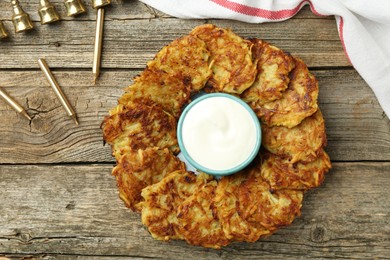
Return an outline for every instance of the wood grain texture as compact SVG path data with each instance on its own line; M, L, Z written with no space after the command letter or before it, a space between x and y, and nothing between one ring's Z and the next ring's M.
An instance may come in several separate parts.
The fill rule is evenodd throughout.
M92 64L95 27L95 21L64 21L57 25L41 26L37 25L34 31L15 35L1 42L0 51L2 58L0 65L0 69L20 68L31 69L38 69L37 60L43 57L49 59L52 68L91 68ZM261 38L305 60L310 67L325 67L350 66L339 39L335 20L312 19L308 22L302 22L302 19L292 19L287 21L278 23L252 24L243 23L235 21L217 20L207 21L222 27L229 27L242 37L251 38ZM170 18L144 19L130 20L112 19L105 22L103 51L102 58L102 68L144 68L147 61L153 58L156 52L173 40L187 34L196 26L207 22L203 20L182 20ZM8 27L12 26L9 20L4 23Z
M52 254L106 256L160 257L168 259L175 259L190 255L197 259L270 258L295 258L301 256L308 258L334 258L341 257L358 259L388 257L390 253L390 202L387 188L390 184L390 163L334 163L334 168L327 176L325 182L321 187L306 194L302 214L291 226L280 230L273 235L255 243L234 243L221 250L212 250L189 246L185 243L173 241L168 243L153 240L141 223L139 215L126 209L118 197L114 177L110 175L112 167L108 165L27 166L0 166L0 213L0 255L26 254L37 255Z
M122 89L132 83L132 79L139 71L105 71L102 75L97 86L92 86L92 74L88 71L55 71L54 74L77 113L81 126L76 126L66 114L40 71L20 71L0 72L5 74L0 80L0 84L17 100L22 104L33 117L31 122L18 115L3 102L0 102L0 163L48 163L71 162L113 162L109 146L103 147L102 136L100 125L104 117L108 114L108 110L116 105L118 97L122 95ZM319 81L320 89L319 103L326 120L328 139L328 145L327 149L332 159L336 161L359 161L363 160L390 161L390 123L378 104L374 95L370 89L354 70L320 70L314 72Z

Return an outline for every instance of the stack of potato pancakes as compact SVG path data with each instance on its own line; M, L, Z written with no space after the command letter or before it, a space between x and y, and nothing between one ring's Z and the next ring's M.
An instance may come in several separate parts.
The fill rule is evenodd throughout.
M323 149L326 144L325 122L317 104L318 90L317 80L309 71L304 62L259 39L245 40L229 30L208 24L196 27L190 34L175 40L160 51L141 74L134 79L134 84L126 88L117 105L104 120L102 125L105 142L111 145L117 164L113 171L121 198L129 208L142 214L142 221L154 238L161 240L180 239L194 245L218 249L234 241L254 242L263 236L270 235L280 227L291 224L296 216L300 215L304 191L321 185L325 174L331 167L330 159ZM196 175L187 171L184 164L175 156L180 152L176 135L177 121L185 105L191 102L191 97L200 91L228 93L239 97L250 105L262 122L262 148L257 159L245 169L235 174L217 180L204 173Z

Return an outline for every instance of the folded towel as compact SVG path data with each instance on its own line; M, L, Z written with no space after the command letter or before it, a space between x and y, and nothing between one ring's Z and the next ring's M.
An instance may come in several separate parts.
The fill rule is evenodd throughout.
M340 38L349 61L373 90L386 115L390 118L390 0L384 0L261 0L140 0L143 2L170 15L181 18L216 18L237 20L251 23L274 22L285 20L295 15L304 5L309 4L313 13L320 16L335 15Z

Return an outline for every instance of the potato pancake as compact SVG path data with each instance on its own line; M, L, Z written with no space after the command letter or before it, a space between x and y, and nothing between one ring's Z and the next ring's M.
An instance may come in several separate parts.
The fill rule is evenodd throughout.
M202 174L196 175L193 173L180 170L169 174L159 182L143 189L141 194L144 199L145 200L139 204L142 208L142 221L154 238L159 240L184 239L183 235L180 231L179 221L177 217L177 209L184 201L186 199L197 192L200 188L213 179L210 175Z
M212 75L212 71L209 67L209 63L210 53L207 48L205 42L196 37L191 35L188 35L175 40L165 47L159 52L157 54L153 60L147 63L148 68L154 70L161 70L174 77L182 79L184 85L189 86L193 91L197 91L201 90Z
M261 175L271 186L272 190L290 189L301 190L305 190L317 187L323 182L325 175L331 168L330 158L325 151L321 149L317 159L309 163L298 163L292 164L289 160L273 154L268 153L263 156L263 162L261 170Z
M289 159L292 164L299 161L310 162L316 159L318 154L322 147L326 145L326 141L325 122L319 109L316 113L311 116L306 118L298 125L290 129L282 126L277 126L269 127L268 125L262 124L262 143L265 148L271 152L285 158Z
M302 206L303 192L294 190L280 190L276 191L272 190L270 186L261 176L261 168L260 165L252 169L246 181L242 182L238 191L238 209L243 219L250 223L261 226L272 232L281 227L291 224L296 217L300 215L300 210Z
M283 126L291 128L297 125L305 118L316 112L318 108L317 100L318 96L318 84L316 79L309 71L307 67L303 61L297 58L294 58L295 62L295 67L290 74L290 80L289 87L282 93L282 98L262 105L257 102L249 102L249 104L263 122L264 123L270 126Z
M227 238L238 241L255 242L261 237L272 233L267 229L260 225L253 225L244 218L241 213L239 203L240 203L239 192L240 186L248 179L248 169L232 175L223 177L219 182L216 190L215 203L219 220Z
M169 173L178 170L185 170L184 164L166 148L161 150L157 148L147 148L144 150L140 150L132 152L126 153L119 159L117 165L113 170L112 174L116 177L120 198L124 201L126 206L130 208L134 211L140 211L141 209L138 203L143 200L141 194L142 189L158 182Z
M178 218L180 225L180 232L189 244L198 245L210 248L219 249L223 246L226 246L230 241L225 235L217 215L217 209L214 203L214 199L217 185L217 181L211 181L189 197L179 206L177 218Z
M253 44L249 41L245 40L228 29L219 28L214 25L208 24L195 27L190 34L197 37L205 42L211 55L211 62L210 64L213 74L207 84L207 88L211 89L211 92L223 92L235 94L240 94L252 85L255 79L257 71L255 62L253 62L251 49Z
M134 84L125 89L126 93L119 98L118 103L121 104L126 105L130 102L144 103L144 105L151 105L158 104L166 111L178 119L185 104L189 103L190 99L191 90L190 86L186 86L183 81L185 80L178 76L175 77L161 70L145 69L139 76L134 79Z
M128 103L127 106L121 105L121 104L111 111L111 115L105 118L102 125L103 131L103 137L104 141L112 146L113 155L118 161L124 153L130 151L136 151L150 147L167 148L174 153L178 153L179 149L176 136L176 121L174 117L164 111L156 105L148 106L141 103Z
M252 39L253 46L252 51L255 60L257 60L257 74L256 79L251 87L241 94L242 99L247 102L257 102L258 105L263 105L266 103L282 98L282 94L288 87L290 81L289 74L295 66L292 56L275 47L264 41L257 39Z

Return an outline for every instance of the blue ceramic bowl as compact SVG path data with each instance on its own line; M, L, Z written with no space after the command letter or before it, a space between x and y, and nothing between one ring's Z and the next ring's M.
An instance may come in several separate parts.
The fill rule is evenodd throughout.
M184 157L184 161L191 166L199 171L212 175L217 176L224 176L228 175L233 174L243 169L250 164L257 155L261 145L262 134L259 120L254 112L245 102L238 98L234 96L228 94L220 93L215 93L209 94L198 95L184 110L180 118L178 123L177 134L179 146L181 150L181 155L178 157ZM254 148L246 160L232 168L224 170L218 170L210 169L200 164L191 157L187 151L183 141L182 131L183 129L183 123L188 113L195 105L204 100L209 98L213 98L215 97L225 97L233 100L238 103L248 111L255 125L256 137L256 142Z

